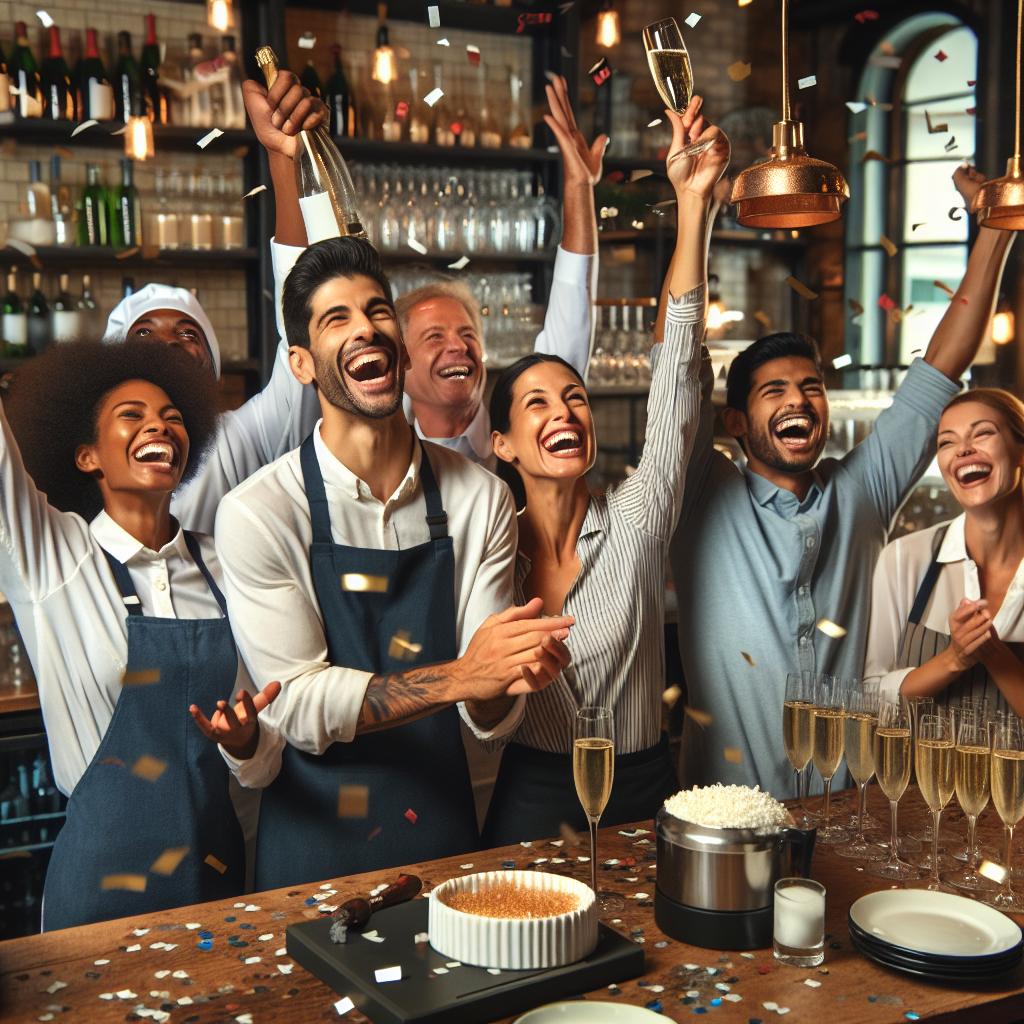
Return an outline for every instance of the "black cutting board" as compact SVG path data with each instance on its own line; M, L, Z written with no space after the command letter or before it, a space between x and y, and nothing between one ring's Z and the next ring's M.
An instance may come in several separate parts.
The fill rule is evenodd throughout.
M369 926L386 939L383 943L372 942L353 932L345 945L330 942L331 917L289 926L285 934L288 955L341 995L346 996L376 1024L482 1024L568 996L574 995L638 976L645 970L643 948L601 923L597 948L588 958L574 964L547 970L503 971L495 976L483 968L464 965L437 976L433 971L451 961L424 942L418 948L413 937L427 930L428 900L418 899L374 913ZM401 964L402 981L376 983L375 970Z

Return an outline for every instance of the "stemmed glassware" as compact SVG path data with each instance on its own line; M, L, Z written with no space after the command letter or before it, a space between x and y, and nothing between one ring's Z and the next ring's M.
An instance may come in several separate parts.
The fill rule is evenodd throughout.
M905 791L909 782L912 760L911 724L909 710L904 699L897 702L882 700L879 705L878 724L873 741L874 765L880 787L890 801L891 833L888 859L884 862L869 863L865 870L877 876L898 881L919 877L919 872L915 867L899 858L897 819L898 803Z
M1024 896L1012 888L1012 866L1011 855L1014 828L1024 815L1024 728L1018 717L1008 714L994 729L991 763L991 789L992 801L1006 829L1005 878L1004 888L984 901L1003 911L1018 913L1024 912Z
M875 772L873 749L874 734L878 724L879 702L879 686L865 683L858 687L852 685L847 694L845 725L845 754L848 769L858 787L858 807L856 835L850 843L837 848L835 852L844 857L865 860L879 860L885 857L884 851L877 845L866 840L865 836L866 794L867 786Z
M824 782L824 798L823 825L818 828L817 841L826 844L844 843L849 837L845 829L831 824L831 782L843 758L844 748L844 692L842 680L835 676L823 675L816 681L813 711L813 747L812 760Z
M939 851L938 844L941 814L954 792L954 776L955 746L952 720L947 713L919 715L916 722L915 771L919 789L933 816L932 831L932 851L929 865L931 874L927 890L938 890L942 888L939 873Z
M967 892L983 892L994 888L994 884L977 871L978 853L976 842L976 821L990 799L991 735L986 721L971 711L961 711L958 716L957 735L955 753L955 789L959 805L968 819L967 867L944 872L941 876L943 882Z
M605 707L583 707L577 713L575 723L573 757L573 774L577 793L588 820L590 837L591 885L602 911L622 910L624 906L622 898L612 892L599 892L597 888L597 826L611 793L614 775L614 722L611 710Z
M813 713L814 691L814 677L809 673L792 673L787 676L783 710L783 737L787 756L795 774L796 795L801 812L800 827L809 828L817 824L817 819L810 816L802 801L806 797L810 763L813 752L814 728Z

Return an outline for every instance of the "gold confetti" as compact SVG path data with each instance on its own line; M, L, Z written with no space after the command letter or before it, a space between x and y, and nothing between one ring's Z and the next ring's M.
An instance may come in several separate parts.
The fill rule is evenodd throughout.
M91 127L97 125L99 122L95 119L88 119L78 124L72 131L71 136L72 138Z
M948 123L942 123L938 125L934 125L931 120L929 112L926 109L924 112L927 126L927 130L929 134L943 133L948 131Z
M172 875L189 851L189 847L167 848L154 862L150 868L151 873L167 876Z
M393 659L411 661L422 651L422 644L412 642L410 634L403 630L399 630L391 639L389 643L388 656Z
M737 61L727 67L727 73L732 81L737 82L741 81L750 76L752 69L751 63L741 61Z
M252 189L243 196L243 199L247 199L263 192L267 191L267 187L265 184L261 184Z
M723 751L723 756L728 763L738 764L742 763L742 752L739 748L727 747Z
M386 593L388 589L388 577L362 574L358 573L346 573L341 576L342 589L351 592L369 592Z
M861 160L862 163L872 160L876 160L885 163L889 163L889 158L888 158L877 151L872 149L873 150L868 150L862 155Z
M771 320L768 314L762 310L757 310L753 315L754 319L761 325L765 331L769 331L771 328Z
M861 131L856 133L848 138L848 142L853 143L861 141L865 141L867 139L867 135L866 131Z
M560 835L566 845L573 846L580 846L580 837L571 826L563 822L559 828Z
M819 295L792 275L786 277L786 283L798 294L802 297L810 301L816 300Z
M115 255L115 259L120 260L126 259L136 255L141 251L139 245L118 251Z
M953 297L955 293L951 287L939 280L933 280L933 286L944 292L949 298Z
M692 719L696 724L702 728L706 727L712 723L713 718L708 712L687 706L684 706L684 714Z
M848 305L854 315L860 315L864 313L864 308L860 302L854 298L850 298L848 301Z
M110 890L124 890L138 892L145 892L147 884L147 879L145 875L137 874L111 874L103 877L101 881L101 889L105 891Z
M338 792L337 817L342 818L366 818L368 814L368 799L369 791L367 786L361 785L341 785Z
M166 762L149 755L142 755L135 763L132 767L132 772L147 781L154 782L158 780L167 768Z
M653 171L649 169L635 169L630 173L629 182L632 183L652 175Z
M227 866L215 856L213 854L209 854L204 859L204 863L208 865L222 875L226 872Z
M741 655L748 664L752 667L756 667L756 663L752 656L746 651L740 651Z
M879 239L879 243L889 257L895 256L898 251L897 245L890 239L882 233Z
M840 626L828 619L823 618L817 622L817 629L833 639L839 639L846 635L847 631L844 627Z
M662 699L667 708L671 708L676 704L682 695L682 689L676 684L674 684L663 692Z
M140 670L126 671L122 679L122 685L146 685L159 682L160 678L160 669L149 669L147 670Z

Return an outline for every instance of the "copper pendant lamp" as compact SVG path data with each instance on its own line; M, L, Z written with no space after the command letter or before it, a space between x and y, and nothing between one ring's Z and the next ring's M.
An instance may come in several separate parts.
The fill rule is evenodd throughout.
M773 140L771 157L742 171L735 180L730 201L737 206L737 221L745 227L796 229L827 223L840 218L842 205L849 197L849 187L841 172L833 165L809 156L804 147L804 125L790 119L790 98L788 76L788 0L782 0L782 120L773 125Z
M1020 131L1021 111L1021 57L1022 17L1024 13L1024 0L1018 0L1018 11L1016 53L1016 92L1014 138L1014 155L1007 161L1007 171L1005 176L985 182L975 195L971 208L977 215L977 221L980 227L1018 231L1024 229L1024 180L1022 176Z

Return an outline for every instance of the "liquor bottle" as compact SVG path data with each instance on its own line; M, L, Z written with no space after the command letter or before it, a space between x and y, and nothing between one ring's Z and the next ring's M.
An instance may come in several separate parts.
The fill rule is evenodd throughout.
M11 81L9 65L3 51L0 46L0 123L10 120L13 116L10 91Z
M25 193L24 216L29 219L35 219L50 218L50 192L41 175L41 160L29 160L29 182Z
M118 58L114 75L115 97L115 119L122 123L127 123L135 108L140 92L140 72L131 50L131 34L126 31L120 31L117 36L118 44Z
M159 84L160 51L156 36L155 23L155 14L146 14L146 37L141 56L140 86L143 96L145 113L151 122L158 124L167 124L169 120L169 105L166 93Z
M92 294L91 287L91 275L85 274L82 279L82 292L76 304L76 308L81 312L93 312L97 310L97 304Z
M76 84L78 91L78 115L81 120L93 119L100 121L111 121L114 116L114 96L113 89L100 57L97 42L97 29L87 27L85 51L76 69Z
M488 101L491 95L488 85L490 81L485 64L480 64L478 86L479 91L477 144L483 148L500 148L502 144L502 134L499 124L489 108Z
M186 105L188 112L188 123L194 127L212 127L212 99L209 87L203 87L190 95ZM188 53L184 66L184 76L186 83L199 84L202 77L201 72L197 73L197 67L205 62L202 44L202 36L198 33L191 33L188 37Z
M444 87L442 79L442 67L441 63L435 63L433 74L433 88L442 90L442 95L433 106L434 118L433 141L436 145L449 147L455 145L455 135L452 130L453 115L453 109L448 97L444 92Z
M469 94L473 79L472 74L480 69L471 66L456 77L455 112L452 128L455 135L455 145L462 147L470 148L477 146L478 128L476 116L473 110L473 101Z
M27 304L28 336L28 344L32 354L38 354L50 344L51 336L50 309L42 290L42 274L35 271L32 275L32 291Z
M107 245L109 238L108 230L109 226L108 207L106 191L100 180L100 171L98 165L90 164L87 168L87 184L82 196L82 213L79 223L79 245Z
M10 72L13 86L18 90L15 108L16 115L21 118L37 118L43 116L43 100L39 73L37 64L28 42L26 24L20 20L15 27L15 43L10 62Z
M69 70L62 52L59 31L57 25L51 25L49 29L49 55L43 62L41 79L44 110L44 117L51 120L75 120L75 97Z
M297 189L309 244L342 234L366 238L357 207L355 190L344 160L323 125L312 131L300 131L295 160ZM271 47L262 47L257 51L256 59L265 76L268 87L272 86L278 71L277 59Z
M142 226L139 194L133 180L134 161L123 157L120 162L122 175L121 184L114 192L113 200L110 205L110 244L116 248L131 248L142 244Z
M521 91L523 82L514 68L509 68L509 83L511 99L510 122L510 128L508 136L508 145L517 148L529 148L532 144L532 135L522 109L521 98Z
M423 98L424 89L422 84L426 79L426 75L422 73L420 69L414 66L409 69L409 78L411 95L410 108L406 116L406 139L410 142L421 144L428 144L431 140L433 117L433 112Z
M320 77L316 70L313 60L309 59L305 67L300 74L299 79L301 84L316 98L321 98L323 90Z
M60 245L73 245L73 214L69 187L61 184L61 157L55 153L50 160L51 181L50 186L50 211L54 226L54 243Z
M246 125L246 116L241 88L242 78L239 59L235 47L235 36L226 34L221 40L221 53L216 63L223 73L224 78L219 88L222 117L216 122L219 127L244 129Z
M0 322L0 339L4 356L8 358L18 358L28 355L27 316L17 290L17 271L15 267L11 267L7 276L6 289L0 308L2 315Z
M59 276L58 291L52 302L52 320L51 335L54 343L61 343L75 340L83 335L80 324L75 301L69 293L69 275L62 272Z
M331 46L334 62L334 70L324 85L324 100L328 108L330 123L330 132L335 138L356 137L356 109L355 102L341 63L341 45L336 43Z

